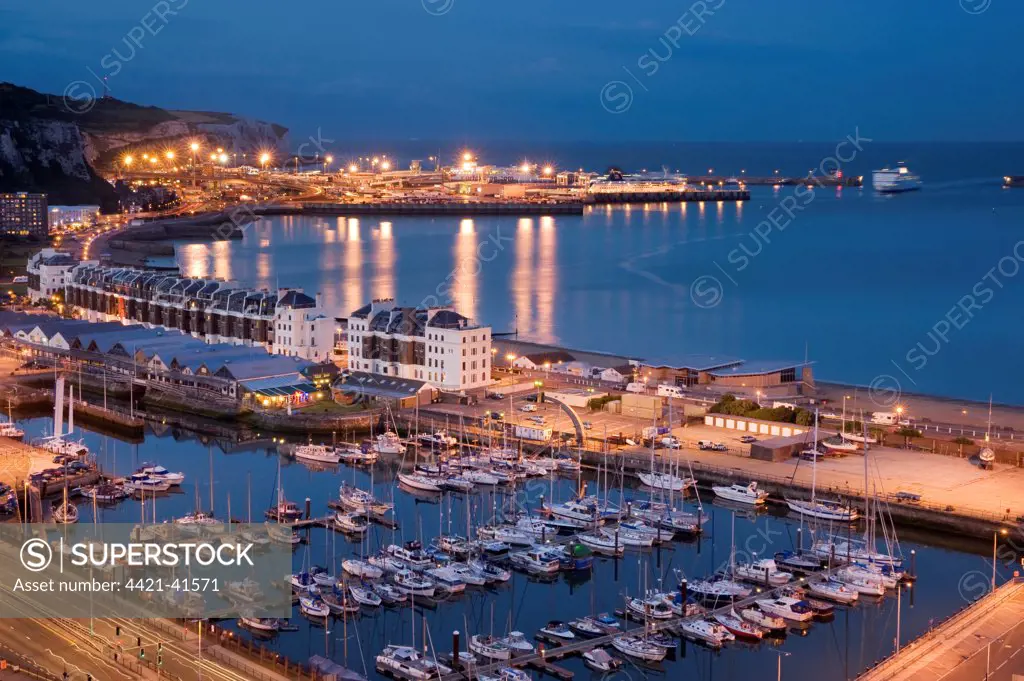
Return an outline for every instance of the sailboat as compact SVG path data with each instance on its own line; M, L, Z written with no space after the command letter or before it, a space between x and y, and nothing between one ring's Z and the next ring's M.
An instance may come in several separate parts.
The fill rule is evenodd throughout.
M851 522L856 520L859 516L857 509L839 502L816 499L816 476L817 456L812 462L812 487L810 500L794 499L787 496L785 500L790 509L804 516L840 522ZM814 444L818 443L818 413L816 409L815 413Z
M6 422L0 423L0 437L5 437L10 439L21 440L24 436L24 431L16 426L11 415L11 405L10 398L8 398L8 417Z
M80 442L73 442L65 438L63 430L64 377L59 375L55 384L54 429L53 436L42 441L40 447L54 454L75 457L82 457L89 454L89 450ZM69 437L73 430L74 420L73 397L73 386L69 386L68 399L68 427L67 436Z
M986 446L980 451L978 456L983 468L991 468L995 460L995 452L988 446L991 437L992 405L992 398L990 394L987 427L984 441Z
M70 503L68 496L67 468L65 463L65 469L63 495L63 502L53 508L52 516L54 521L59 524L73 524L78 522L79 514L77 507Z

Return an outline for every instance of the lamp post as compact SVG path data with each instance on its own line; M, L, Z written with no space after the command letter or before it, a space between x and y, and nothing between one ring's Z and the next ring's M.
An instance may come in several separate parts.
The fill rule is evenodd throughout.
M330 166L333 162L333 155L326 155L324 159L324 172L327 173Z
M193 141L190 145L190 150L192 155L191 159L192 165L192 182L194 188L196 185L196 176L197 154L200 148L200 146L198 142Z
M996 588L996 572L997 550L997 540L999 535L1007 536L1008 532L1004 527L997 532L993 532L993 547L992 566L991 589L994 592Z

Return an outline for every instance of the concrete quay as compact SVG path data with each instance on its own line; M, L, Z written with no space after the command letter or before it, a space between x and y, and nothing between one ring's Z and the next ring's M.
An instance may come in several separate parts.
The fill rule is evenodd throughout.
M1024 647L1024 581L1013 579L981 598L859 676L857 681L971 681L984 678L993 681L1009 681L1024 671L1024 656L1019 654Z

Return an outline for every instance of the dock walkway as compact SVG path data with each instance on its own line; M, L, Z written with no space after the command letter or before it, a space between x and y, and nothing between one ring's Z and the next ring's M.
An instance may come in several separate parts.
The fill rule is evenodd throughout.
M1024 642L1024 588L1024 581L1018 578L1008 582L947 620L858 677L858 681L953 681L971 679L990 678L985 669L1004 671L1002 677L1008 678L1015 668L1001 670L1008 663L1017 664L1016 671L1024 671L1024 656L1017 656Z

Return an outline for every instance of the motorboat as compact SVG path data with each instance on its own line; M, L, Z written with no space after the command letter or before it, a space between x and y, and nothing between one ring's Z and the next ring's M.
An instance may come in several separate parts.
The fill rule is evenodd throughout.
M282 544L289 544L293 546L297 546L301 542L301 538L292 528L280 523L268 523L265 525L270 541Z
M636 534L649 536L654 543L660 543L661 541L671 539L672 532L656 526L653 526L639 519L620 520L618 527Z
M142 473L152 478L167 481L172 486L180 486L183 482L185 478L185 474L181 472L172 472L160 465L152 464L143 464L137 472Z
M408 599L408 595L389 584L383 583L377 583L372 586L373 591L381 598L383 603L389 605L393 605L406 602Z
M330 587L335 585L338 581L336 577L330 574L327 568L322 566L312 566L309 571L309 573L315 583L319 587Z
M393 544L389 545L385 550L386 554L391 556L403 562L413 568L427 568L432 567L435 561L424 551L421 543L415 540L411 540L400 546Z
M749 563L737 563L733 568L734 576L745 581L768 586L782 586L792 581L794 577L792 573L779 570L776 561L770 558L755 560Z
M617 637L612 640L612 644L614 648L625 655L646 661L653 662L657 662L663 660L667 654L667 650L662 647L656 645L648 642L641 637L628 635Z
M733 484L729 486L713 486L712 489L716 495L730 501L746 504L757 505L763 505L769 496L767 492L758 489L756 480L745 486L737 484Z
M393 573L402 570L410 569L410 566L404 561L385 552L380 552L367 559L370 564L375 566L387 573Z
M653 489L677 492L681 492L692 487L696 484L696 480L690 477L682 478L668 473L648 472L639 472L638 476L640 480L644 485Z
M348 589L353 600L360 605L371 607L379 607L383 602L381 596L376 593L372 588L360 586L351 585Z
M497 660L501 661L510 660L512 656L512 648L502 639L478 634L470 637L468 647L474 653L492 660Z
M307 616L315 618L322 618L327 619L330 615L330 609L323 599L312 595L307 596L303 596L299 598L300 611Z
M229 599L237 602L248 603L258 602L264 598L264 594L260 587L259 583L249 578L238 581L234 581L228 582L225 586L225 593Z
M432 544L441 550L455 556L468 556L476 550L476 542L470 540L464 537L457 535L439 535L432 540Z
M508 581L511 577L510 573L499 566L493 564L480 558L476 558L469 561L469 566L480 573L488 582L503 582Z
M594 552L587 546L579 542L571 542L560 547L559 559L560 569L568 571L579 572L583 572L592 569L594 560Z
M287 577L291 587L292 591L298 593L307 593L310 591L310 587L314 586L316 583L310 573L306 571L301 571L303 572L293 573Z
M350 510L380 516L392 510L393 504L382 502L376 499L373 494L348 483L342 483L339 489L339 504Z
M466 493L470 492L474 489L475 484L461 475L456 475L450 474L439 478L440 487L445 490Z
M723 625L704 619L698 618L696 619L682 620L679 624L679 631L683 637L700 642L714 648L720 648L725 642L736 639Z
M210 514L203 511L194 511L175 519L174 524L196 528L204 526L211 526L222 524Z
M134 494L146 494L163 493L170 490L171 485L168 481L151 477L147 474L141 473L133 473L126 484L126 487L131 489Z
M597 647L583 653L582 657L585 665L589 668L595 671L607 673L616 670L622 666L621 660L608 654L604 648Z
M590 503L580 500L575 500L557 504L544 504L542 508L543 512L554 517L571 521L579 527L588 527L603 522L599 515L596 504Z
M381 672L404 679L409 679L413 681L426 681L430 679L437 679L451 673L453 669L423 656L415 648L407 646L389 645L376 656L376 668Z
M624 546L621 542L617 542L613 536L611 537L598 533L581 533L576 537L579 542L585 545L596 553L612 556L621 556L624 552Z
M827 500L816 500L810 501L787 498L786 502L790 509L799 514L820 519L842 522L853 522L859 518L859 510L849 505Z
M756 607L749 607L740 611L739 615L745 620L770 632L784 632L786 628L786 622L783 618L769 614Z
M559 620L552 620L539 630L541 633L558 639L569 640L575 639L575 635L567 624Z
M294 447L292 451L295 458L300 460L326 464L336 464L340 462L341 458L335 448L324 445L308 444L302 444Z
M645 599L637 598L633 598L627 599L626 604L628 611L633 613L638 616L658 620L663 620L672 619L675 615L672 607L659 595L652 595Z
M534 545L534 537L530 533L523 531L512 525L496 525L494 526L483 526L477 529L478 533L481 537L497 541L503 542L512 546L521 546L526 547Z
M282 624L280 619L276 618L268 618L248 617L244 616L239 618L238 625L253 632L267 634L279 632Z
M448 449L456 446L458 443L457 439L449 435L443 430L439 430L432 434L425 434L419 435L418 440L421 444L437 449Z
M488 674L480 674L478 673L476 677L478 681L531 681L530 675L525 671L512 667L501 667L497 672L497 676L493 676Z
M364 448L356 445L349 444L335 448L335 451L339 458L340 462L348 464L358 465L375 463L379 459L379 454L371 447Z
M434 582L437 587L449 593L459 593L465 590L466 584L456 572L449 566L444 566L426 570L425 575Z
M714 615L714 620L737 638L745 640L760 640L764 634L764 630L739 616L733 610L728 613L718 613Z
M485 585L488 580L484 573L472 567L466 563L457 562L451 563L448 567L452 572L452 574L459 578L465 585L481 586Z
M373 445L373 450L380 454L399 454L404 452L406 448L397 433L389 430L384 433L377 436Z
M364 560L352 558L353 559L347 559L342 562L342 567L345 572L361 579L379 579L383 577L384 571L380 568Z
M334 528L342 532L352 534L361 534L366 532L369 528L369 523L363 513L359 512L344 512L338 511L334 518Z
M442 488L439 481L435 478L421 474L400 472L397 476L400 483L412 489L430 492L440 492Z
M510 554L509 559L513 566L518 567L529 572L554 574L558 572L560 567L559 560L545 550L536 548L523 551L515 552Z
M809 621L814 617L814 613L809 604L804 600L789 596L779 596L775 598L758 599L755 603L762 612L788 621L803 622Z
M653 594L661 599L661 600L672 608L673 614L677 617L690 617L704 613L706 609L698 603L688 600L684 601L682 593L678 591L674 592Z
M543 542L551 538L557 534L557 529L552 529L545 520L529 517L521 517L515 523L515 527L519 530L530 535L536 540Z
M93 499L100 504L115 503L125 498L131 494L122 485L111 483L103 483L88 488L84 488L82 492L83 496Z
M526 655L534 653L535 649L534 645L528 641L523 633L519 631L511 631L508 636L503 639L504 643L512 650L513 655Z
M415 596L424 596L429 597L434 596L436 589L434 582L409 570L398 570L392 577L393 585L401 592Z
M285 522L302 518L303 512L296 503L283 499L281 499L277 504L266 512L266 516L279 522Z
M858 592L839 581L834 579L826 579L822 580L809 580L805 588L812 594L819 597L842 604L847 604L852 603L858 600Z
M53 454L78 458L87 456L89 452L88 448L81 442L66 440L61 437L52 437L42 441L37 445L41 448Z
M488 472L476 469L466 469L461 472L461 477L467 481L475 485L488 486L494 486L500 484L501 480L496 476Z
M614 621L614 626L610 624L606 624L593 617L582 617L571 621L568 624L569 628L575 633L580 636L587 637L597 637L606 635L612 633L616 633L620 630L618 621Z
M65 502L58 504L53 507L52 516L53 521L58 524L73 524L78 522L79 518L79 512L77 507L66 500Z

